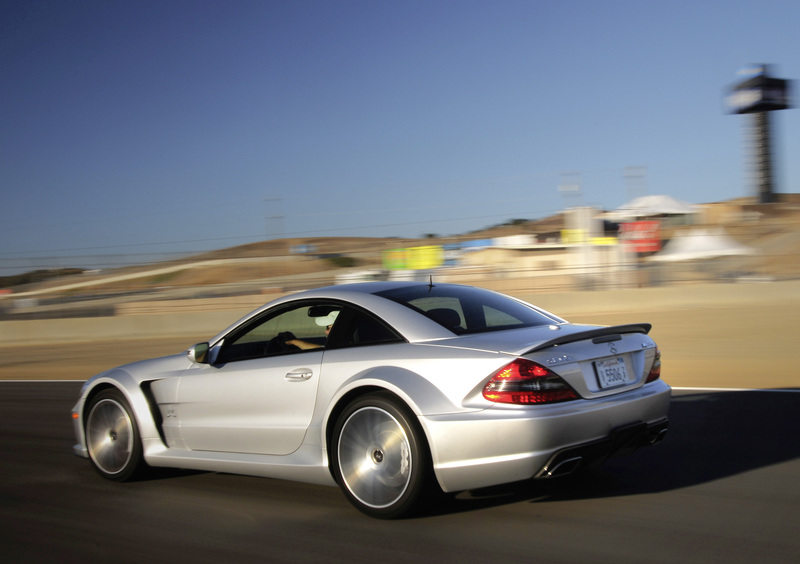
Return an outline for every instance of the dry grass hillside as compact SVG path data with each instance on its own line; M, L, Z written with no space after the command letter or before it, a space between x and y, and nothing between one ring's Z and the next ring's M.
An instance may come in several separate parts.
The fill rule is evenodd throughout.
M337 273L349 270L381 269L383 251L397 248L454 243L461 241L535 233L541 240L558 235L564 227L564 216L560 214L540 220L527 222L519 221L455 237L423 239L319 237L287 239L261 242L202 253L182 260L62 278L14 289L15 293L37 291L80 283L80 288L70 288L66 293L74 295L90 291L97 294L241 284L250 281L260 281L262 287L267 279L286 286L288 279L304 280L307 285L332 284ZM721 228L733 239L754 249L753 255L740 259L742 271L777 279L800 278L800 194L780 195L780 203L761 206L746 198L705 205L695 222L700 226ZM664 235L669 238L690 229L684 225L664 228ZM302 253L292 252L303 246L308 252Z

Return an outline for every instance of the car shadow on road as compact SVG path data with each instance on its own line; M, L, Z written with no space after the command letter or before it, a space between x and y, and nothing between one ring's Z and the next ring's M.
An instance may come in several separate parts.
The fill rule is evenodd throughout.
M461 512L522 501L545 502L635 495L668 491L697 485L800 458L800 442L797 438L800 427L800 390L783 391L735 391L681 394L673 397L670 408L670 427L666 438L658 445L641 449L631 455L612 458L600 467L566 477L549 480L532 480L461 493L435 512Z

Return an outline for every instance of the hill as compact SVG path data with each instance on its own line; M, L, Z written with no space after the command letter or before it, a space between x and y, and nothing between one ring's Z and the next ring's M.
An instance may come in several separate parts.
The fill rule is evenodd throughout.
M65 269L55 272L56 279L46 280L46 272L7 281L5 287L12 287L14 294L59 296L63 299L93 299L124 293L157 292L165 297L179 289L204 288L203 294L251 293L268 286L294 287L332 283L344 267L365 270L382 268L382 253L386 250L426 245L444 245L471 240L534 234L541 240L557 236L564 227L564 213L539 220L516 220L467 234L449 237L420 239L341 237L312 237L265 241L206 252L179 260L94 272ZM800 194L785 194L777 204L761 205L748 198L705 204L697 223L722 227L734 239L757 250L759 263L757 269L759 276L778 278L800 278ZM667 225L663 234L668 238L688 227Z

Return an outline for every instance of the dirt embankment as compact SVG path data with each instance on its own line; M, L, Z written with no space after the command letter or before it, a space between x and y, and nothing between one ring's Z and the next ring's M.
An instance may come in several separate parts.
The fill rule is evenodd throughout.
M668 289L570 293L540 296L534 301L573 322L611 325L635 322L653 323L651 335L658 343L663 355L663 379L673 386L727 388L800 388L800 351L796 343L796 325L800 315L800 282L742 285L724 284ZM17 322L16 327L0 324L0 330L7 332L5 343L11 342L10 332L30 330L57 322L61 330L34 344L17 343L0 347L0 379L85 379L98 372L127 362L180 352L195 343L206 339L235 321L244 311L210 311L205 314L146 314L115 318L113 327L100 320L61 320ZM76 338L75 342L64 342L71 337Z

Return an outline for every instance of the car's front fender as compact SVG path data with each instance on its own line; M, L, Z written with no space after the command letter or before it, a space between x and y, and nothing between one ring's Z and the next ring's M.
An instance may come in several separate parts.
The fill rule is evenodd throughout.
M77 443L73 448L75 453L84 457L88 457L85 435L85 411L91 400L95 395L104 389L115 388L123 394L131 407L146 455L148 446L157 441L158 445L163 446L162 440L148 401L142 389L139 381L123 368L116 368L90 378L83 386L80 397L73 410L73 420Z

